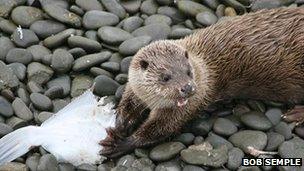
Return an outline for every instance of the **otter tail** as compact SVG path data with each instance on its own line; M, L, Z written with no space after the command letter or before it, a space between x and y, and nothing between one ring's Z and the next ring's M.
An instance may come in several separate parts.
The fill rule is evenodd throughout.
M43 133L43 128L34 126L29 126L27 127L21 128L13 132L8 134L2 138L0 140L0 165L2 165L15 159L23 155L29 151L31 147L41 145L43 142L43 137L42 139Z

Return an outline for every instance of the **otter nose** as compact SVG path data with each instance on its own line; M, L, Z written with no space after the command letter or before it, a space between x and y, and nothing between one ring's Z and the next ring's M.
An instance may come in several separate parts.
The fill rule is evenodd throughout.
M195 87L190 83L187 84L182 87L181 86L180 93L183 98L184 97L189 97L195 93Z

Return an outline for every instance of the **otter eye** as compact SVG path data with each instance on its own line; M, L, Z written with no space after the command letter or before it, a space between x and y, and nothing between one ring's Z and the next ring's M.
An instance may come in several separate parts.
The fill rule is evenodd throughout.
M188 70L187 71L187 75L192 78L192 73L190 69Z
M162 74L161 78L163 82L167 82L171 79L171 75L167 74Z
M188 53L189 52L185 51L185 57L188 59L189 58Z

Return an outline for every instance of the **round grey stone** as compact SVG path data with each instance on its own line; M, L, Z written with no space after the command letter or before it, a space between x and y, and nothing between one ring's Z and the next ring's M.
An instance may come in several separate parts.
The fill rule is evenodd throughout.
M118 74L115 78L115 79L119 84L123 84L127 83L128 79L128 75L126 74Z
M196 134L194 135L199 135L204 136L208 134L212 128L215 120L210 118L206 119L200 118L202 119L198 119L193 122L191 126L192 133Z
M174 0L156 0L158 4L159 3L161 5L169 5L174 3Z
M218 135L211 132L210 133L209 131L208 136L205 141L210 143L214 148L218 148L224 145L229 149L230 149L234 146L231 143L224 138Z
M116 45L122 43L124 41L133 37L130 33L119 28L109 26L105 26L98 29L98 35L100 39L106 43L110 44L111 45Z
M85 37L92 40L97 41L98 41L97 31L93 30L89 30L85 32Z
M46 4L48 5L44 5L43 8L46 13L53 18L63 23L65 23L72 26L73 27L80 27L81 25L81 17L80 17L74 13L71 12L66 9L60 7L52 4Z
M182 38L193 33L194 32L190 29L186 28L175 28L177 29L173 29L171 33L170 33L168 37L173 39L177 39Z
M108 60L110 58L111 54L110 52L106 51L98 53L87 55L79 58L74 61L73 70L74 71L81 71L93 66L97 65L103 62Z
M69 98L65 99L54 99L53 102L53 111L51 112L56 113L58 112L58 111L62 109L71 102Z
M8 117L12 116L14 112L13 113L13 109L11 103L7 101L4 97L0 96L0 114L3 116Z
M30 100L31 100L35 108L36 108L40 110L48 110L52 109L53 105L51 100L46 96L42 94L38 93L32 93L30 96Z
M140 9L141 12L145 14L150 15L155 14L157 12L158 4L153 0L146 0L142 2Z
M132 35L137 37L140 36L150 36L152 39L152 41L163 39L166 39L170 33L171 32L171 28L167 24L163 24L159 23L161 24L152 24L145 26L139 28L132 32Z
M116 91L120 85L117 82L110 78L106 76L102 75L98 76L97 76L94 81L95 83L94 93L95 93L100 96L103 96L114 95Z
M4 61L8 52L15 47L13 43L9 38L2 36L0 38L0 60Z
M76 5L72 5L70 8L70 11L80 16L84 15L85 12L82 10L84 9L82 9Z
M185 145L190 145L192 144L195 137L192 133L184 133L182 134L181 134L174 139L174 141L177 141L183 143Z
M128 18L124 20L122 28L123 28L123 30L130 32L132 32L141 26L142 26L143 22L143 19L139 18L141 17L135 16L131 16L133 17L128 17Z
M73 55L74 59L81 57L87 54L82 48L75 48L68 50L72 55Z
M21 63L10 63L12 64L7 65L13 72L17 77L20 81L24 80L26 76L26 66Z
M206 26L209 26L216 23L218 19L216 15L213 13L206 11L204 12L202 12L196 15L196 20L200 23Z
M80 36L72 36L68 38L68 43L70 47L79 47L83 49L87 52L90 53L95 52L99 52L102 48L99 42Z
M180 162L176 161L167 161L169 162L164 162L157 165L155 169L155 171L168 171L166 170L175 171L180 171L182 170L180 164Z
M143 157L148 157L149 155L149 151L145 149L140 148L136 148L134 151L136 157L142 158Z
M206 171L204 169L198 166L192 165L186 165L183 167L183 171Z
M27 158L25 164L26 162L26 164L30 169L31 170L36 171L37 169L38 164L40 159L40 155L36 153L33 154L35 155L32 155Z
M17 96L22 99L23 102L27 105L31 104L30 103L29 94L26 89L22 88L18 88L17 92Z
M187 147L183 144L179 142L167 142L169 143L164 143L157 146L153 148L150 152L149 157L154 161L165 161L171 159L176 156L176 155L180 153L180 151L186 148Z
M107 10L108 11L116 15L121 19L125 18L126 16L126 12L124 8L116 1L110 0L101 0L101 2L103 5Z
M15 8L14 9L11 14L11 17L14 22L15 23L23 27L28 27L34 22L38 20L44 19L43 18L43 13L40 9L28 6L19 6Z
M202 2L214 10L218 7L219 4L220 6L220 2L217 0L205 0Z
M73 64L74 60L73 56L66 50L62 49L57 49L56 51L55 49L53 56L52 54L52 59L51 66L54 70L55 71L59 73L64 73L68 72L71 68Z
M66 30L65 30L56 34L57 35L50 36L46 38L43 42L43 45L49 48L54 48L59 46L65 43L67 38L72 35L76 34L76 30L74 29L68 29Z
M40 171L59 171L58 167L58 163L56 159L53 155L49 154L46 154L44 155L40 158L39 163L37 167L37 170Z
M82 94L91 87L92 87L93 82L93 78L89 76L85 75L78 75L73 79L72 83L71 92L71 97L76 97Z
M1 77L0 86L0 91L7 88L11 88L15 87L19 85L19 81L15 74L13 72L5 63L0 60L0 79Z
M128 55L133 55L141 48L147 45L151 42L151 37L147 36L141 36L133 38L132 38L125 41L119 46L119 53L120 53L127 56Z
M278 133L274 132L268 132L267 135L267 147L266 145L265 150L269 151L273 151L278 149L279 145L284 142L285 139L284 136Z
M24 120L14 116L11 117L6 120L6 124L15 130L25 126L27 126L27 124Z
M282 122L280 122L274 127L274 131L284 136L285 140L288 140L292 138L293 137L292 133L292 129L290 128L286 122L280 121Z
M21 63L25 65L29 64L32 61L33 57L31 53L25 49L19 48L15 48L11 49L8 53L6 57L6 62L11 63L18 62L16 63Z
M233 122L232 122L228 119L222 118L218 118L215 122L213 126L213 131L218 134L221 135L225 136L229 136L235 133L236 131L237 133L237 128L234 124Z
M187 15L194 17L199 13L207 11L212 13L213 11L207 7L199 3L191 1L181 0L182 1L178 1L177 4L178 9Z
M11 34L14 32L17 27L12 21L3 19L4 20L0 20L0 30L1 30L6 33Z
M272 108L268 110L267 110L265 114L265 115L273 125L277 125L281 120L282 113L281 109L277 108Z
M244 131L240 131L234 134L230 137L229 136L229 141L236 147L240 148L241 149L245 152L247 153L249 152L248 147L252 147L258 150L262 150L266 147L267 143L267 135L264 133L260 131L246 130L242 130Z
M176 24L184 21L186 18L182 12L177 9L173 7L164 6L160 6L162 7L159 7L157 13L160 14L165 15L171 18L173 23Z
M120 1L120 3L125 9L128 13L133 14L138 12L141 5L141 0L127 0L125 1Z
M47 91L45 91L44 95L45 95L51 99L60 98L64 97L63 96L63 92L64 93L63 87L59 86L52 86L54 87L50 87Z
M43 61L41 60L45 57L44 56L51 54L51 51L47 48L43 46L39 45L34 45L27 48L27 50L31 53L33 57L33 61L38 62Z
M247 126L253 129L260 130L267 130L271 128L272 126L272 124L264 114L259 112L253 111L251 112L249 112L241 116L241 121Z
M131 167L136 158L134 156L127 154L129 155L125 155L120 158L117 162L117 165L128 167Z
M115 97L118 99L121 99L125 89L125 85L120 85L122 86L119 86L115 93Z
M26 105L20 98L15 98L15 99L12 104L13 110L14 108L15 115L22 119L26 121L29 121L33 119L33 113L31 111Z
M110 26L118 24L119 20L119 18L115 15L111 13L102 11L93 10L91 11L86 12L84 16L83 17L83 26L87 29L97 29L104 26Z
M9 126L4 123L0 123L0 137L2 137L7 134L13 131L13 129Z
M304 140L298 137L296 137L288 141L283 142L279 147L278 152L280 156L280 157L285 158L304 158Z
M20 47L24 47L25 48L35 44L38 44L39 40L36 34L31 30L27 29L23 29L20 31L19 32L17 28L12 35L12 39L15 44Z
M244 153L241 149L237 148L233 147L235 148L230 149L228 152L228 158L227 167L232 170L236 170L240 165L241 167L242 162L242 158L244 158Z
M40 85L33 81L29 81L28 83L27 81L27 88L29 92L33 93L34 92L39 93L43 93L44 91L44 90L41 85Z
M78 6L82 9L86 11L96 10L100 10L101 12L103 9L103 8L101 4L98 0L76 0L75 2L77 6Z
M103 75L108 76L108 77L113 79L114 78L113 74L103 69L97 67L93 67L90 69L90 73L94 75L95 76ZM115 79L119 84L121 82L119 82Z
M71 80L69 76L67 75L60 75L62 76L58 76L58 77L51 80L47 83L47 87L48 89L55 86L58 87L62 87L63 89L63 96L68 96L66 95L70 94L71 82Z
M128 73L129 67L130 64L133 57L127 57L123 59L120 64L120 69L122 73Z
M65 30L66 28L67 27L63 24L59 22L51 20L38 20L40 21L36 21L30 26L30 30L34 31L38 37L42 38L46 38L52 35L54 35L60 32Z
M120 64L116 62L105 62L101 64L101 68L106 70L112 73L112 72L115 73L119 72L120 68Z
M165 15L157 14L155 14L150 16L146 19L145 20L144 25L154 24L161 23L169 25L173 24L172 23L172 22L171 18Z
M33 81L39 84L43 84L47 82L53 75L54 71L49 67L37 62L33 62L29 64L27 68L27 78L31 81Z

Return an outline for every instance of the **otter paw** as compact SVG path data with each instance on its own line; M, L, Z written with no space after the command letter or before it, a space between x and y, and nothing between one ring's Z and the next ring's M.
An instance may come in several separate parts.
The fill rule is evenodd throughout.
M110 138L106 140L107 139L103 140L100 144L103 146L103 150L101 150L100 154L109 158L115 158L120 156L134 149L133 142L132 138L128 137L129 138L115 140Z
M295 106L294 108L288 111L284 114L282 116L283 119L288 122L296 122L296 125L300 125L304 123L304 106Z

